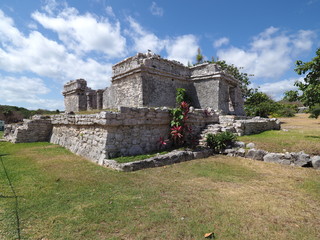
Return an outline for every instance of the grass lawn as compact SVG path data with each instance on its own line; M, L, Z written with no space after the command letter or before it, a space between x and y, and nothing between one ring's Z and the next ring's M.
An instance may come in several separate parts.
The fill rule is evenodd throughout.
M2 131L0 131L0 139L4 137L3 136L4 132Z
M307 153L314 155L320 155L320 118L316 119L312 119L308 118L309 114L298 114L292 118L279 118L282 123L281 128L286 130L284 131L267 131L259 134L239 137L239 140L247 143L250 142L254 142L257 148L263 149L272 152L295 152L304 151Z
M50 240L65 239L204 239L204 233L214 232L217 239L320 239L320 171L261 162L247 159L219 156L162 167L132 172L118 172L98 166L58 146L47 143L33 143L15 144L0 142L0 187L0 239L18 239L18 231L21 239L45 239ZM304 141L314 142L313 138L308 138ZM288 123L287 128L294 125Z

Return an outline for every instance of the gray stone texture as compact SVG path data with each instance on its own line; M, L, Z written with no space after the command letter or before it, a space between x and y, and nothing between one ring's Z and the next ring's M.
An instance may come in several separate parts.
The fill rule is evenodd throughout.
M208 149L204 149L200 151L184 151L176 150L169 153L168 154L160 155L144 160L131 162L127 163L117 163L116 161L112 160L104 160L102 165L115 169L119 171L135 171L146 168L160 167L162 166L169 165L181 162L188 161L195 159L204 158L208 157L212 155L212 150Z
M118 63L113 66L113 73L111 86L103 90L93 90L87 87L86 81L82 79L71 81L65 84L63 94L65 98L65 108L66 112L75 112L94 109L114 109L120 106L133 107L159 107L164 106L171 107L175 107L176 103L175 98L177 88L185 88L188 94L192 99L192 105L197 108L211 108L226 114L245 115L243 105L239 81L220 69L216 64L205 63L191 67L187 67L178 62L164 59L157 55L149 52L145 54L139 53Z
M245 156L246 158L250 158L254 160L263 161L264 156L268 153L267 152L263 150L259 149L254 149L255 148L248 150L248 151Z
M86 157L94 161L100 161L101 158L111 158L119 156L135 155L150 152L158 149L160 137L166 139L170 133L169 124L170 120L169 111L164 109L133 108L121 107L119 112L101 112L100 114L84 115L58 115L52 118L53 129L51 142L64 146L75 153ZM219 121L216 115L209 118L202 118L203 113L196 112L191 114L188 123L196 134L208 123Z
M12 142L13 143L36 142L43 141L49 141L51 134L52 130L52 126L51 121L47 118L49 117L40 116L38 115L29 120L24 120L24 122L20 124L7 124L4 133L4 138L8 141Z
M318 169L320 169L320 156L313 156L311 159L312 164L313 168Z

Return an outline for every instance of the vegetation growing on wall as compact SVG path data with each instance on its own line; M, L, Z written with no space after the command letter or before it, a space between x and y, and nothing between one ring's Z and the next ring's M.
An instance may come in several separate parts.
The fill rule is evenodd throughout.
M185 123L188 118L190 104L186 101L188 101L188 97L184 88L177 88L176 93L176 102L178 106L178 107L174 108L170 111L172 118L171 122L170 123L171 130L170 134L172 139L175 146L179 146L183 145L186 141L186 137L187 133L191 131L190 127Z

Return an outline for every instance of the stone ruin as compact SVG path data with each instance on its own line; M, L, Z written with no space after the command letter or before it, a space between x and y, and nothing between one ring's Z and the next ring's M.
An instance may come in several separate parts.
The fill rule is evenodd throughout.
M191 67L187 67L176 61L172 61L162 58L158 55L149 52L145 54L139 53L135 56L126 59L114 65L113 70L112 82L111 86L104 89L96 90L87 87L87 82L83 79L71 81L64 85L65 108L66 112L76 112L97 109L115 109L119 106L134 107L175 107L176 103L175 98L177 88L183 88L187 90L187 95L191 97L192 107L202 109L211 108L224 114L241 115L245 115L243 107L243 101L239 81L230 75L220 69L218 65L211 63L204 63Z
M239 81L222 70L215 64L205 63L192 67L187 67L175 61L169 61L149 52L145 54L140 53L113 66L112 86L95 91L88 87L86 81L82 79L71 81L64 85L63 94L65 98L65 113L48 116L35 116L19 125L6 125L4 137L12 143L46 141L63 146L73 152L101 165L108 165L108 160L118 156L127 156L148 153L159 149L159 140L169 138L171 117L169 108L176 106L175 96L177 88L185 88L192 101L193 107L188 116L187 124L192 128L192 135L199 144L203 144L203 140L206 134L228 131L241 136L274 129L280 130L280 122L276 119L249 118L244 115L243 103ZM86 114L80 114L76 112L90 110L100 109L100 113Z

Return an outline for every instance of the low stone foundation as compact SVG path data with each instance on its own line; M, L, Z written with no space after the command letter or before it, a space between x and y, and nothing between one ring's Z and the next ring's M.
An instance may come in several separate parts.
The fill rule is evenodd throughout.
M38 142L43 141L49 141L51 134L52 128L51 119L45 116L34 116L31 120L27 120L25 119L23 123L13 124L9 124L5 125L5 129L4 134L5 139L13 143Z
M118 112L105 111L95 114L84 115L78 114L65 114L53 115L49 117L39 116L35 116L30 120L25 120L22 125L7 125L4 137L9 141L14 143L25 142L48 141L52 143L61 145L73 152L101 165L103 165L105 159L111 159L120 156L128 156L148 153L160 149L160 139L165 139L169 138L171 117L168 108L137 108L119 107ZM207 126L220 126L221 131L231 128L240 135L255 133L267 130L276 129L280 129L280 123L272 119L248 119L244 117L237 121L235 116L220 116L221 123L219 123L219 115L214 111L209 113L206 110L196 109L189 113L187 123L192 129L192 135L199 138L200 135ZM170 143L166 144L169 148ZM229 119L224 121L221 119Z

